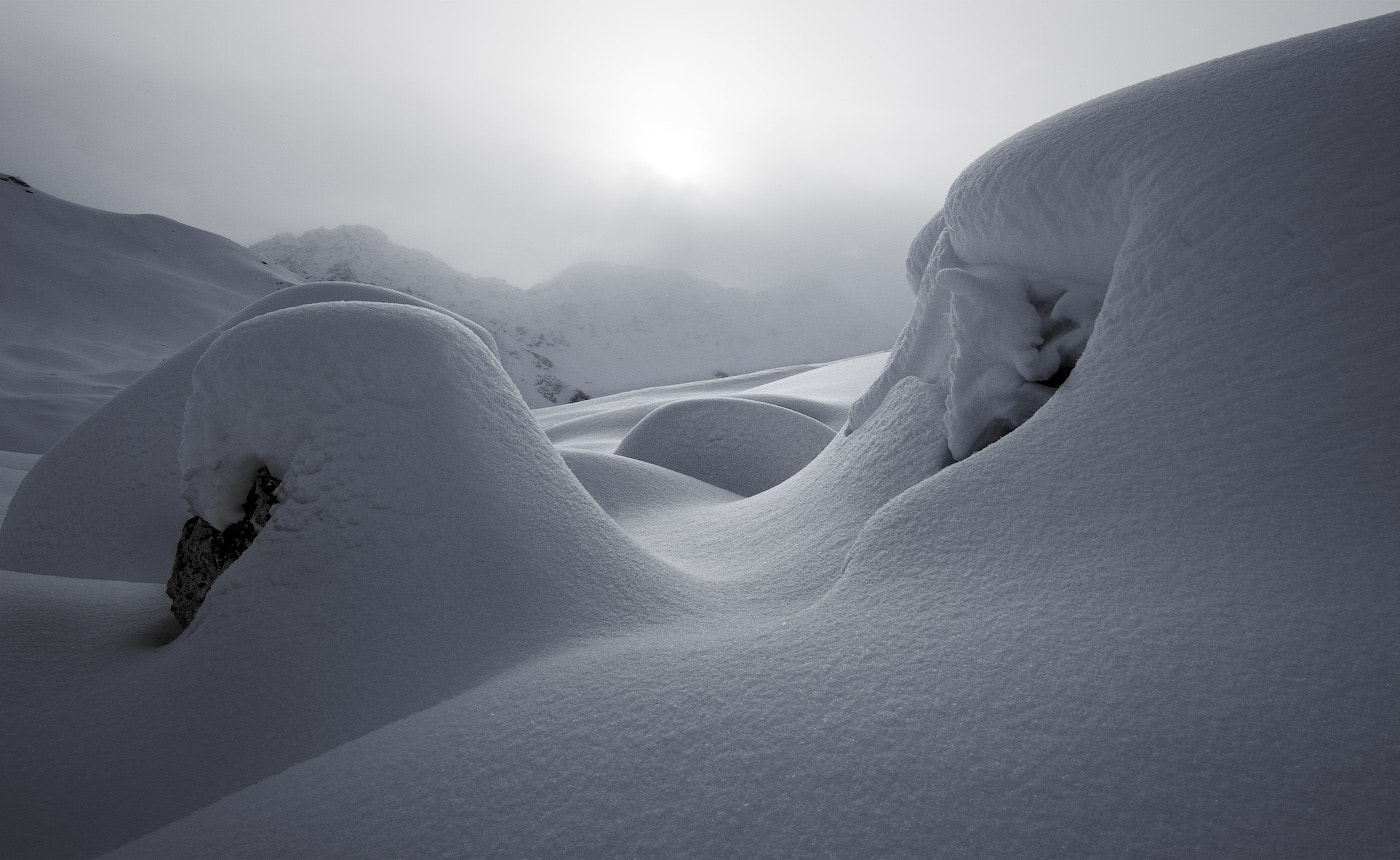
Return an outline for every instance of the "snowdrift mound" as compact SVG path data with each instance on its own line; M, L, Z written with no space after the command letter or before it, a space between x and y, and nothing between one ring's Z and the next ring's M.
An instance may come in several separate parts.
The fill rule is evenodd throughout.
M1256 316L1341 273L1341 261L1325 260L1365 242L1355 269L1377 250L1354 231L1372 232L1376 216L1385 213L1394 170L1380 156L1395 141L1396 127L1384 106L1392 96L1387 74L1362 87L1356 68L1384 66L1367 39L1358 42L1368 53L1351 62L1334 57L1319 59L1299 42L1251 57L1259 83L1186 73L1161 78L1075 108L1002 143L963 173L940 211L912 246L907 269L919 301L881 380L852 410L850 428L858 428L895 381L907 376L945 379L950 385L947 420L950 450L960 460L1020 425L1045 402L1078 361L1107 294L1123 312L1142 315L1141 304L1168 301L1161 286L1195 277L1196 285L1173 299L1212 308L1216 327L1236 311ZM1310 246L1315 256L1286 278L1271 279L1275 256ZM1181 328L1163 325L1142 346L1185 337ZM1236 303L1219 296L1228 270ZM1326 103L1333 96L1357 103L1346 112ZM1343 79L1358 83L1358 91L1339 95ZM1306 65L1290 73L1282 67L1297 60ZM1300 87L1300 99L1292 100L1287 86Z
M66 202L0 173L0 302L0 450L42 453L127 384L251 302L301 278L225 238L158 216L115 214Z
M281 481L270 519L245 552L217 579L189 629L159 651L117 648L100 683L78 686L63 716L37 719L25 696L12 698L10 728L37 742L27 751L7 750L3 802L24 824L9 828L7 851L46 856L108 847L257 779L451 695L492 673L573 640L605 637L696 612L701 605L692 584L636 547L584 491L537 425L490 349L466 326L444 313L404 303L335 301L271 310L230 328L210 344L195 365L180 450L183 492L192 509L218 528L228 525L260 465ZM110 797L114 779L131 795L162 798L132 811ZM101 780L82 776L96 759L104 762ZM78 808L85 820L80 829L61 823ZM76 733L92 713L102 713L100 724ZM21 581L21 594L34 589L34 578Z
M1075 108L1008 141L968 168L910 254L920 302L884 372L829 446L786 482L746 498L593 447L646 413L637 397L581 406L551 429L587 447L573 459L613 516L584 496L476 338L428 310L325 305L336 345L311 368L323 414L250 387L266 341L315 340L316 306L253 319L210 354L189 426L191 500L217 518L255 462L281 468L291 488L263 533L217 584L194 627L154 655L138 648L139 586L4 573L1 609L41 618L29 628L0 622L0 652L7 656L0 808L16 811L3 850L16 855L112 850L126 856L463 855L558 856L1393 856L1400 853L1400 649L1397 645L1400 469L1392 438L1400 415L1400 289L1400 14L1266 47L1158 79ZM442 409L362 397L384 384L361 327L383 314L390 333L431 328L428 368L453 366ZM419 519L377 507L376 476L405 493L423 478L440 505L406 503L443 524L425 546ZM279 364L265 370L283 393L308 385ZM123 629L90 608L98 592L118 603ZM74 632L49 620L68 606L79 613ZM627 482L655 505L607 494ZM576 581L582 616L555 589Z
M578 484L505 378L492 352L461 323L432 309L387 303L329 302L284 309L255 317L226 331L204 353L194 371L179 454L183 494L191 510L220 530L239 519L256 470L264 467L281 483L268 527L233 571L253 567L299 571L278 592L283 603L293 590L309 595L305 612L315 612L349 570L390 571L396 581L438 570L439 582L411 587L448 626L497 627L515 634L541 627L539 613L552 617L544 628L552 637L573 619L644 617L668 588L636 552L628 563L629 543ZM201 613L229 614L220 602L245 602L250 612L263 598L248 586L225 586L220 578Z
M0 568L59 576L163 583L169 575L173 548L189 511L180 495L178 457L184 411L194 365L220 332L261 314L303 304L343 300L363 300L431 307L428 303L391 290L359 284L321 283L286 288L257 301L132 384L68 434L33 467L14 496L0 530ZM455 318L489 345L491 335L467 320Z
M832 590L783 622L696 638L660 635L553 656L267 780L125 848L129 857L199 853L293 854L334 845L355 852L615 855L1394 856L1400 849L1394 799L1400 788L1400 650L1397 646L1400 468L1392 443L1400 405L1392 370L1400 360L1400 122L1400 16L1390 16L1259 49L1142 84L1074 109L1009 140L967 170L911 256L920 303L884 375L852 415L852 431L779 488L706 510L771 505L843 457L916 475L898 451L971 454L912 485L867 519ZM833 481L823 509L730 523L729 547L780 524L807 526L860 501ZM700 565L722 557L718 546L686 545ZM1048 400L1029 384L1062 383Z
M1375 754L1400 742L1397 645L1400 463L1391 440L1400 414L1400 389L1390 377L1400 358L1400 114L1400 16L1390 16L1264 48L1142 84L1076 108L1008 140L966 170L910 256L920 303L882 378L855 413L880 402L892 380L913 375L951 381L950 417L958 400L960 302L976 282L1000 302L1013 275L1034 308L1040 283L1081 284L1086 307L1102 283L1102 308L1074 372L1039 412L995 445L909 490L873 518L852 550L845 578L817 613L825 625L847 625L852 614L889 619L892 648L927 652L936 660L925 689L955 688L957 702L909 703L909 718L945 727L1024 766L995 777L926 745L918 755L954 790L932 792L931 805L1008 827L1001 835L952 842L953 852L1046 853L1033 821L1055 821L1056 854L1367 856L1400 851L1400 829L1388 810L1400 785L1400 759ZM1030 325L999 339L1019 379L987 390L987 414L1021 420L996 405L1033 381ZM975 439L976 396L948 425L950 439Z
M657 505L647 510L632 509L617 517L620 524L648 550L700 580L726 583L735 602L767 614L798 611L823 595L839 576L851 544L872 514L903 491L948 465L949 457L943 442L941 417L946 389L912 378L898 385L859 434L835 437L808 466L781 483L755 495L729 502L696 499L689 505Z
M562 449L561 455L580 482L606 512L617 521L639 516L654 515L657 511L675 508L692 509L696 506L735 501L741 496L680 472L631 458L586 450Z
M638 390L537 410L533 413L557 446L612 453L628 431L657 407L673 401L706 396L732 396L772 403L815 418L835 430L843 425L852 402L866 390L885 364L888 354L883 352L817 365L797 365L694 382Z
M831 441L834 432L822 422L796 411L760 401L737 398L711 397L670 402L652 411L625 436L614 453L654 464L701 480L743 496L750 496L780 484L810 462Z

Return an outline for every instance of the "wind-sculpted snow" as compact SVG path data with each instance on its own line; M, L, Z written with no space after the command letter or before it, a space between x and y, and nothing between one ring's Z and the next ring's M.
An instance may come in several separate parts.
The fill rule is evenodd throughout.
M469 327L439 311L405 304L336 301L272 310L229 328L204 350L194 370L180 450L184 492L193 510L217 526L225 525L260 464L282 481L268 525L215 583L190 628L155 654L145 650L154 631L99 658L108 667L101 684L75 688L70 710L39 717L22 687L10 699L10 729L62 738L63 756L46 743L8 751L0 804L25 825L7 837L6 852L45 856L110 847L161 823L176 805L191 810L227 792L466 688L486 675L573 640L603 637L699 610L699 592L689 580L640 550L584 491L537 425L491 351ZM170 799L135 811L111 795L114 779L129 793ZM101 780L83 776L93 760L105 761ZM35 577L11 585L22 596L36 588ZM79 808L85 820L79 829L63 824ZM117 701L105 701L113 684L123 691Z
M1395 856L1400 853L1400 698L1399 457L1400 288L1400 14L1217 60L1089 103L1011 138L968 169L910 252L920 302L889 363L839 434L801 471L749 498L611 450L660 406L720 395L780 404L821 421L834 400L813 392L849 366L637 393L530 414L478 338L431 309L333 303L265 314L226 331L201 359L186 425L189 499L209 516L225 518L258 463L283 476L285 497L262 534L215 586L193 627L165 647L158 586L0 573L0 652L7 659L0 722L5 853L138 856ZM370 344L403 344L402 365Z
M676 401L653 410L624 437L614 452L619 455L656 464L748 497L775 486L805 467L832 439L833 431L816 419L780 406L749 399L715 397Z
M1088 341L1108 286L1107 280L1082 280L1080 275L1056 274L1051 268L1064 249L1055 240L1043 249L1043 260L1025 256L1030 240L1014 239L1015 254L1032 262L967 264L954 249L956 242L945 211L936 216L915 239L908 261L910 279L919 298L914 315L899 340L880 381L853 406L848 430L858 429L893 384L908 376L943 380L949 387L946 427L949 448L956 459L964 459L1022 424L1054 394L1078 361ZM1074 265L1064 263L1060 270L1078 273ZM987 255L997 261L994 247ZM987 232L1004 235L994 227Z
M302 304L342 300L362 300L430 307L429 303L389 289L356 284L326 282L285 288L252 304L133 383L68 434L38 462L15 495L0 530L0 567L50 575L163 583L170 573L172 547L189 512L180 495L177 457L191 372L201 355L221 332L257 315ZM488 332L458 317L489 345L493 345Z

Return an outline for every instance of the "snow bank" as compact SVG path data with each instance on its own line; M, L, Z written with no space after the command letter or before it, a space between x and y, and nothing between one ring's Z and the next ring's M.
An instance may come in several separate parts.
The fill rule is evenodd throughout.
M1010 140L963 173L937 225L914 245L921 303L883 377L853 415L852 429L790 481L749 499L618 519L645 543L757 583L801 555L808 579L838 575L793 612L702 635L658 635L553 655L258 784L124 849L127 856L311 852L610 855L1394 856L1400 845L1393 803L1400 780L1398 589L1400 470L1392 442L1400 397L1391 377L1400 357L1400 161L1400 16L1391 16L1216 61L1086 104ZM1059 391L1010 435L945 469L929 452L984 442L978 424L1023 418L1054 306L1037 284L1082 285L1065 314L1083 330L1100 295L1092 337ZM809 548L814 524L861 509L862 484L835 482L803 497L821 508L778 504L844 459L850 481L885 470L888 480L865 485L877 511L842 550ZM722 527L707 546L682 521L697 510ZM909 478L914 482L887 504L874 501ZM977 382L958 389L959 359Z
M163 583L169 575L173 549L189 510L180 495L177 455L191 373L198 359L222 331L261 314L297 305L338 300L363 300L431 307L428 303L388 289L357 284L327 282L287 288L260 299L135 382L73 430L35 465L15 494L0 530L0 567L40 574ZM490 345L489 333L457 317Z
M615 451L618 455L648 462L691 476L744 496L753 495L783 482L809 463L831 441L834 432L822 422L787 408L754 400L715 397L675 401L653 410L625 436Z
M908 267L919 298L914 317L900 339L879 384L861 398L851 412L849 429L858 429L892 384L907 376L944 380L949 388L946 427L950 452L960 461L1021 425L1054 394L1078 361L1087 344L1108 287L1106 272L1102 280L1079 280L1079 269L1058 259L1064 248L1059 242L1045 243L1041 257L1021 256L1014 266L996 261L972 266L958 256L956 235L947 226L948 213L942 212L922 231L912 248ZM998 224L982 227L989 234L1004 235ZM1015 254L1027 255L1026 244L1015 243ZM1011 206L1014 217L1022 217L1024 212ZM1096 237L1078 237L1089 244Z
M334 615L364 613L352 605L364 597L338 584L352 569L389 571L398 588L408 587L415 575L439 579L414 586L435 608L433 614L467 625L489 605L493 610L475 623L518 628L528 638L558 636L575 622L650 617L669 588L586 494L535 423L489 349L457 320L431 309L373 302L328 302L265 313L226 331L208 348L195 368L179 454L183 495L192 510L220 529L237 520L255 471L264 465L281 483L270 523L254 544L259 561L239 566L301 571L278 594L305 590L312 604L345 603ZM200 615L228 613L220 601L259 603L258 590L232 571L212 591ZM550 624L539 625L539 613L551 616Z
M726 584L725 592L736 604L765 615L796 610L821 596L838 577L851 544L871 514L898 494L947 465L950 460L940 432L945 389L912 378L897 387L860 434L836 438L805 468L772 489L725 504L699 498L689 505L660 505L647 509L632 509L617 518L620 525L651 552L701 581Z
M194 369L180 452L183 491L193 509L216 525L226 524L258 463L282 480L270 521L245 553L216 581L192 625L172 643L156 651L125 648L99 659L108 664L95 685L79 685L62 715L43 714L29 705L44 690L12 689L8 729L38 742L7 753L2 804L26 813L8 835L8 849L24 854L86 853L139 835L182 806L190 811L228 792L460 691L495 671L573 641L605 637L700 610L698 591L687 579L639 550L584 491L537 425L491 351L466 325L442 312L404 304L334 301L268 311L226 330L204 351ZM164 798L135 812L109 796L113 779L134 796ZM152 587L142 626L158 625L166 613ZM82 829L61 824L77 807L85 810ZM34 580L21 578L14 588L28 594ZM95 712L100 724L76 731ZM51 666L66 675L68 655ZM87 773L100 760L103 777Z
M1310 245L1317 256L1339 253L1357 240L1348 229L1366 229L1385 199L1389 170L1379 157L1393 137L1387 77L1365 82L1357 70L1386 64L1373 58L1377 38L1357 40L1363 54L1352 61L1297 42L1200 70L1178 73L1081 105L1005 141L968 168L951 190L943 210L924 228L911 249L907 270L919 301L881 380L852 410L851 428L858 428L893 384L908 375L949 381L949 446L959 460L1025 421L1054 391L1042 384L1076 364L1106 295L1133 311L1172 274L1199 265L1194 293L1219 293L1218 271L1250 272L1261 282L1276 264L1269 256ZM1236 301L1237 308L1271 308L1285 284L1300 289L1309 271L1315 285L1333 274L1320 259L1308 259L1303 269ZM1228 311L1214 295L1202 296L1219 316ZM1358 102L1346 112L1328 103L1334 97ZM1253 84L1231 70L1233 64L1259 77ZM1173 328L1152 333L1154 339L1184 336ZM1340 132L1353 134L1339 150Z
M885 371L830 445L788 481L747 498L593 447L643 421L647 397L581 405L551 429L582 446L568 455L607 512L584 493L477 340L428 310L325 305L329 351L306 383L270 362L267 375L326 411L304 410L245 381L269 346L316 339L317 308L266 315L231 331L200 372L210 395L191 416L191 498L216 517L251 461L276 462L291 486L271 525L216 586L195 627L153 654L138 583L90 583L132 613L104 644L82 632L0 626L5 666L0 803L21 825L3 836L12 855L116 851L121 856L277 855L748 856L1393 856L1400 852L1400 695L1400 577L1400 460L1394 453L1400 355L1400 14L1226 58L1093 101L1009 140L963 173L939 218L914 242L921 301ZM440 403L408 384L401 405L363 396L404 374L367 345L368 318L383 319L387 342L426 339L424 378L450 367ZM0 581L28 617L89 619L82 581L14 574Z

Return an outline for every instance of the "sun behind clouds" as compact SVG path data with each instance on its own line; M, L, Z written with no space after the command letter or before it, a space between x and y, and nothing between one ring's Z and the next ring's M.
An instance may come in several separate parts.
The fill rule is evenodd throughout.
M677 184L692 185L703 179L712 167L693 134L680 126L652 126L643 130L638 137L635 148L637 154L646 165L661 176Z

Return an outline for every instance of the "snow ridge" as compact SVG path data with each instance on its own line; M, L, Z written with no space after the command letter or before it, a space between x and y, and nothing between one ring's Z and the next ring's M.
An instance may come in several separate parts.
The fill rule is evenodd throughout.
M1068 111L1011 139L969 166L909 254L919 302L885 369L840 431L840 410L878 370L870 359L695 382L530 411L489 350L490 334L419 298L366 284L310 284L271 295L129 387L36 464L16 495L0 539L40 565L183 483L191 504L219 520L258 463L281 475L283 492L263 532L220 578L192 627L180 634L155 583L85 580L135 528L114 528L83 560L41 573L0 571L0 852L12 856L925 856L1400 856L1400 576L1399 385L1400 335L1400 13L1269 46L1147 82ZM776 481L831 433L821 452L779 484L723 488L725 464L771 460ZM178 476L141 485L183 445Z

